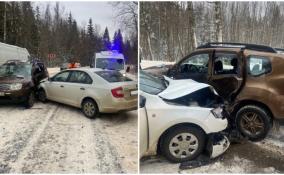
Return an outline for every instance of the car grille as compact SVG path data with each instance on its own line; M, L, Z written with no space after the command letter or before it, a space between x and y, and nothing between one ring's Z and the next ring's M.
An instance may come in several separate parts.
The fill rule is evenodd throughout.
M0 84L0 91L5 91L10 89L10 85L8 84Z

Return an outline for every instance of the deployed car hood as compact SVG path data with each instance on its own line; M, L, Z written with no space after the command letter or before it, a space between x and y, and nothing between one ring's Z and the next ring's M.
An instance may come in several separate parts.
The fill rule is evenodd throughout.
M186 95L196 91L198 90L209 86L208 84L200 83L190 79L184 80L174 80L165 76L164 75L165 80L169 82L169 84L167 88L165 90L158 94L158 96L164 99L170 100L178 98Z

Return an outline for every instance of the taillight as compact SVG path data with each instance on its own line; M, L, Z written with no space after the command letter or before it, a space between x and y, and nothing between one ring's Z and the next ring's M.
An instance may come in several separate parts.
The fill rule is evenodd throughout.
M116 88L111 90L113 96L117 98L123 98L124 97L123 88L121 87Z

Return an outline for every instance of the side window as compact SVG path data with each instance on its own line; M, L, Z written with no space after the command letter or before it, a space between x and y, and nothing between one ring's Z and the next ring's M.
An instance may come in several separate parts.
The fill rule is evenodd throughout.
M91 84L92 82L92 80L88 74L84 72L80 71L72 71L71 75L68 81L71 82L76 83Z
M248 61L248 74L254 76L258 76L269 73L272 70L270 61L269 60L267 57L257 56L249 56Z
M68 71L64 72L58 74L52 78L52 81L62 82L66 82L70 72Z
M216 52L214 56L214 75L225 74L238 74L239 70L238 65L238 58L237 54L231 53L220 53Z
M180 68L180 72L183 73L206 73L207 75L208 70L209 54L199 54L190 57L186 59L182 62L181 61Z

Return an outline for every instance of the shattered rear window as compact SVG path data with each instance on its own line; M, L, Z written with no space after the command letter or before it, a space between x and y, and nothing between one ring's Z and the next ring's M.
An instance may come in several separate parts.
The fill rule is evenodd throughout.
M210 107L208 108L215 107L215 105L222 103L222 101L221 97L214 93L214 89L211 87L207 87L205 88L204 88L189 94L175 99L170 100L164 99L163 100L169 103L171 103L175 105L191 106L206 107Z

